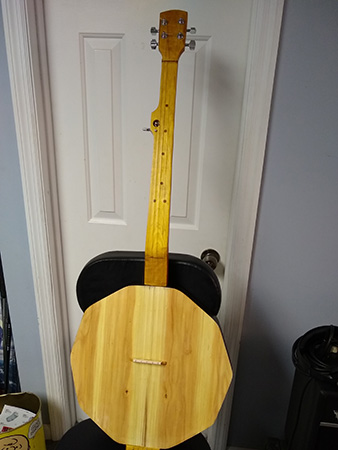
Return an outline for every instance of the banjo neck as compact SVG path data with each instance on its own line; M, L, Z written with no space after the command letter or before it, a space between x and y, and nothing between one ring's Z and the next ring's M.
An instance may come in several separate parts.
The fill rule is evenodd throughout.
M152 286L166 286L168 275L168 251L171 193L172 163L174 135L175 110L178 61L185 48L185 41L187 29L187 13L179 10L172 10L160 14L159 39L159 49L162 55L161 78L159 104L157 108L151 115L151 128L154 138L154 145L150 189L147 230L145 252L145 261L144 284Z
M176 84L178 63L170 61L163 61L162 65L160 99L158 108L151 114L151 127L154 137L154 146L151 177L145 255L145 277L144 282L146 285L167 286L169 226L170 216L171 192L172 164L174 133L175 106L176 96Z

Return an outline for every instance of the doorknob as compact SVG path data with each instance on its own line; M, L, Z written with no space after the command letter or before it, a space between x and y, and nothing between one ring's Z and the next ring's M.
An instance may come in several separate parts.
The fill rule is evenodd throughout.
M220 256L218 252L216 250L212 249L207 249L203 251L200 257L200 258L214 270L215 270L220 260Z

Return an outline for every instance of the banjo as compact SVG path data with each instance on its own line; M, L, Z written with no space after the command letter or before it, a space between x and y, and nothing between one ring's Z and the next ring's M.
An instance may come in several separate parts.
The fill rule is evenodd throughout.
M151 129L154 139L145 253L125 252L99 256L85 268L78 281L78 293L96 277L104 277L105 294L87 303L71 354L71 362L77 398L82 409L114 440L127 446L127 450L137 447L155 449L172 447L203 431L215 422L231 381L232 372L224 341L218 324L201 304L208 300L195 297L205 296L205 287L211 287L210 297L217 287L212 270L204 263L186 255L168 255L173 142L178 61L184 51L187 29L187 12L172 10L160 13L159 26L159 48L162 58L160 91L158 108L151 114ZM188 267L189 271L186 282L183 275ZM112 276L110 267L118 268Z

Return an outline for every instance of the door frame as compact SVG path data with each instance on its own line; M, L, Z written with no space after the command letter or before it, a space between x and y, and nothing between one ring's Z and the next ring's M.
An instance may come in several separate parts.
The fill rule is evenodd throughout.
M1 0L20 165L37 310L50 422L50 439L57 440L75 423L75 407L69 356L71 346L69 336L62 251L53 139L53 133L44 20L44 0ZM223 289L225 296L225 307L219 319L223 329L235 375L236 371L248 285L268 127L283 10L285 0L253 0L247 68L235 181L230 216L229 244L227 248L226 273ZM226 448L234 384L233 382L219 417L213 444L214 449Z

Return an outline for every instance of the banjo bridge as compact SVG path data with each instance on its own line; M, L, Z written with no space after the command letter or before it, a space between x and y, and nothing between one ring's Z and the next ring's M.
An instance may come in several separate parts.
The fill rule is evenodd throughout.
M143 359L133 358L132 361L133 363L144 364L162 366L168 365L166 361L161 361L151 360Z

